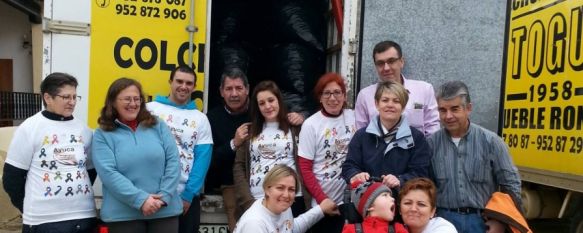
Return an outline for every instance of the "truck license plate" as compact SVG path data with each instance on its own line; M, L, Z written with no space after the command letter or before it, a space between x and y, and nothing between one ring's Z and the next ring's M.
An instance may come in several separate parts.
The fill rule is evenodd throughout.
M228 227L227 225L223 225L217 224L219 225L213 225L205 224L199 226L199 233L228 233Z

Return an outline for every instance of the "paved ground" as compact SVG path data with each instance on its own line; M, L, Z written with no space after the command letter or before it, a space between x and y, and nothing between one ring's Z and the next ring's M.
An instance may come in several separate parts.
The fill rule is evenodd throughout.
M21 232L21 224L22 220L20 216L18 216L11 219L10 219L0 222L0 233L17 233Z

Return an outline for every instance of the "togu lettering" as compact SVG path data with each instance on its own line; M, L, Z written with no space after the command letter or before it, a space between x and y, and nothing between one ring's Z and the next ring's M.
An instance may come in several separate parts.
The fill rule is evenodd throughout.
M168 63L168 54L173 50L169 50L168 45L168 41L162 39L158 45L153 40L146 38L140 40L135 43L130 37L121 37L116 42L113 49L113 56L117 65L122 68L129 68L136 64L142 69L147 70L152 69L157 64L159 64L159 69L169 71L173 70L178 65L176 64ZM198 53L193 55L198 56L198 64L192 64L193 68L197 69L197 72L204 72L204 52L205 44L199 42L198 46L193 44L194 49L193 53ZM184 41L176 50L176 60L179 65L186 65L185 57L188 55L189 43ZM150 54L150 57L142 56L145 54ZM129 53L125 50L129 49Z
M543 21L539 19L533 20L531 24L517 27L510 30L509 46L508 51L512 51L512 55L508 59L511 70L511 75L513 79L520 79L522 70L526 69L527 73L533 78L538 78L545 68L551 74L559 73L564 71L566 61L573 70L578 71L583 70L583 6L572 8L570 12L565 14L561 12L556 13L547 21ZM519 2L528 2L526 1L514 1L515 6Z

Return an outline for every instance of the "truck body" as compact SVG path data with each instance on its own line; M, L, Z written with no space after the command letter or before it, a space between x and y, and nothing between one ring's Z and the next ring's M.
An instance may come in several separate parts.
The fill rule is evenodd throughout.
M554 219L549 221L562 223L550 232L583 232L582 212L583 159L580 145L582 113L580 56L581 52L581 1L538 1L520 0L498 1L471 1L407 2L391 0L382 2L374 1L354 1L362 5L359 11L363 26L359 32L360 52L357 56L357 75L360 89L377 81L372 60L372 47L378 42L386 39L395 40L402 45L405 61L404 76L429 82L436 88L445 81L462 80L469 86L472 99L471 121L499 134L508 145L514 162L518 168L523 182L522 195L526 218L531 219ZM549 222L541 220L535 222Z
M525 184L522 193L527 218L572 218L571 232L583 232L583 205L582 201L583 189L583 79L580 78L583 61L581 57L582 48L583 12L581 8L582 1L568 1L564 2L548 1L513 1L508 3L506 25L504 58L502 80L499 132L508 145Z

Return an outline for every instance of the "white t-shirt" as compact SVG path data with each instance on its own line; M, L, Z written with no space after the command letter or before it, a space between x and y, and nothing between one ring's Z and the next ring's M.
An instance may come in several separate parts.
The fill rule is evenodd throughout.
M264 198L262 198L255 201L251 207L245 212L239 220L235 228L234 233L301 233L305 232L314 224L324 217L322 210L318 205L295 218L293 218L291 208L289 208L279 215L273 213L262 204Z
M343 203L343 193L346 183L341 177L341 166L344 162L346 158L349 143L356 130L354 110L345 109L341 115L335 118L327 117L323 115L321 111L314 114L304 121L299 137L298 154L304 158L309 160L313 160L313 172L324 193L338 204ZM317 204L314 198L311 205L313 206Z
M182 193L184 191L186 182L188 181L189 175L192 170L194 159L194 146L201 144L212 144L213 142L210 124L206 115L195 109L180 109L173 106L164 104L157 102L147 102L147 108L152 114L157 116L168 125L169 128L175 139L179 153L180 164L181 170L181 174L178 186L178 193Z
M422 233L457 233L457 231L454 225L448 221L440 217L433 217L435 218L431 218Z
M251 160L250 169L251 167L249 184L251 193L255 199L262 199L264 195L264 191L262 186L264 177L271 168L278 164L284 164L296 170L296 165L293 153L293 137L290 129L287 134L283 131L279 129L279 123L275 122L268 122L264 124L262 132L257 137L252 139L249 147ZM303 196L301 190L298 190L296 196Z
M25 188L25 194L23 206L23 224L32 225L77 219L96 217L93 189L86 169L93 169L90 157L90 148L92 137L92 131L83 123L76 119L65 121L55 121L44 117L40 111L23 122L15 132L7 154L6 163L24 170L28 170Z

